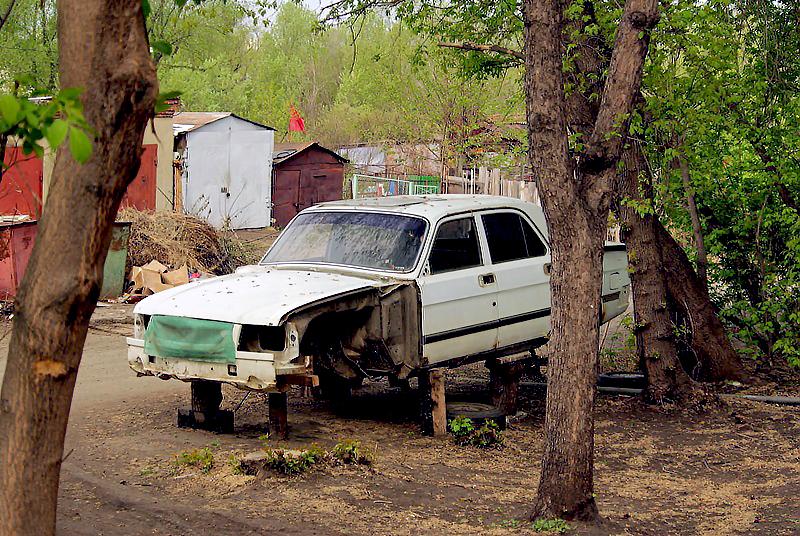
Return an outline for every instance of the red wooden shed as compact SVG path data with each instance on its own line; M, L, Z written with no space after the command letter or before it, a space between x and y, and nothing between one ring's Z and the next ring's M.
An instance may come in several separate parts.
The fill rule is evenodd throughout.
M272 193L273 217L276 226L283 227L300 211L317 203L342 199L345 158L315 142L302 142L300 143L276 143L273 152L273 170Z

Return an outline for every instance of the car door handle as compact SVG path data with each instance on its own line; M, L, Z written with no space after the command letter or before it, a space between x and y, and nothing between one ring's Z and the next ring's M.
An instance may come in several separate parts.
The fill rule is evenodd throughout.
M551 273L552 264L548 262L543 265L543 268L544 274L549 276Z
M495 275L491 273L487 274L484 274L479 276L479 285L481 286L485 286L490 285L495 283Z

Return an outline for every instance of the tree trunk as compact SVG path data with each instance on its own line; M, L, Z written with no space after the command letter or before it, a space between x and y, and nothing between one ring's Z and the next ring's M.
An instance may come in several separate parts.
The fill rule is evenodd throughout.
M613 178L627 130L634 99L640 88L642 69L649 41L649 32L658 20L658 3L654 0L627 0L616 38L603 94L594 127L576 169L569 154L561 52L562 4L555 0L526 0L524 5L525 31L525 88L530 160L549 230L552 261L551 279L551 354L549 362L545 425L546 436L540 481L532 517L557 517L590 521L599 519L593 491L593 410L597 377L603 250Z
M657 219L653 214L641 215L632 207L619 202L617 210L623 225L633 292L634 314L637 353L648 384L644 394L648 401L660 404L669 401L685 404L694 403L701 395L700 389L684 370L679 358L668 303L667 281L662 267L663 261L656 231ZM652 200L652 184L647 174L640 147L632 142L624 153L625 167L621 174L619 197L642 201L640 190L644 191L646 198Z
M708 290L708 282L707 269L708 265L707 256L702 229L693 188L691 184L691 179L687 161L685 157L678 157L678 163L687 201L687 208L691 219L697 256L697 274L704 287Z
M660 222L655 222L655 230L659 244L662 249L663 266L672 303L683 317L687 319L692 336L691 347L697 358L698 370L692 371L692 376L707 381L734 380L745 380L745 372L741 360L728 339L723 325L717 316L716 309L711 301L707 290L696 274L685 252Z
M85 165L78 165L64 148L58 150L50 192L38 229L37 241L20 288L0 402L0 534L43 535L54 534L58 486L64 440L73 391L89 321L97 301L113 222L120 202L139 165L144 129L153 112L157 90L156 74L150 55L140 0L58 0L60 79L63 87L82 87L85 116L94 131L93 155Z

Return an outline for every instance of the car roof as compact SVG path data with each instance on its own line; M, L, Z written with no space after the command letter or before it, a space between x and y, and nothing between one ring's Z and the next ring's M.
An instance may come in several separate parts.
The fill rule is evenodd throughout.
M439 194L435 195L407 195L324 202L305 211L336 210L372 210L425 217L431 221L435 221L448 215L478 210L505 208L516 208L529 214L540 228L544 228L544 218L540 207L533 204L515 198L499 196L483 195L451 194Z

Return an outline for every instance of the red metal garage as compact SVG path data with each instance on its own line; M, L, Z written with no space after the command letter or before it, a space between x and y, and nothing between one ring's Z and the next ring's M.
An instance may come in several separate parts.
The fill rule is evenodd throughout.
M8 168L3 174L0 183L0 215L14 215L25 214L36 220L40 216L43 199L43 160L33 154L24 155L21 147L7 146L4 159ZM130 206L140 210L156 210L158 144L148 144L143 146L141 165L136 177L129 186L121 203L122 207Z
M43 161L34 154L25 155L20 147L6 146L4 161L8 169L3 173L0 185L0 214L7 215L27 214L33 219L37 219L41 211L43 188Z
M345 158L315 142L303 142L301 143L276 143L273 153L273 176L272 193L273 217L277 226L283 227L300 211L317 203L342 199Z

